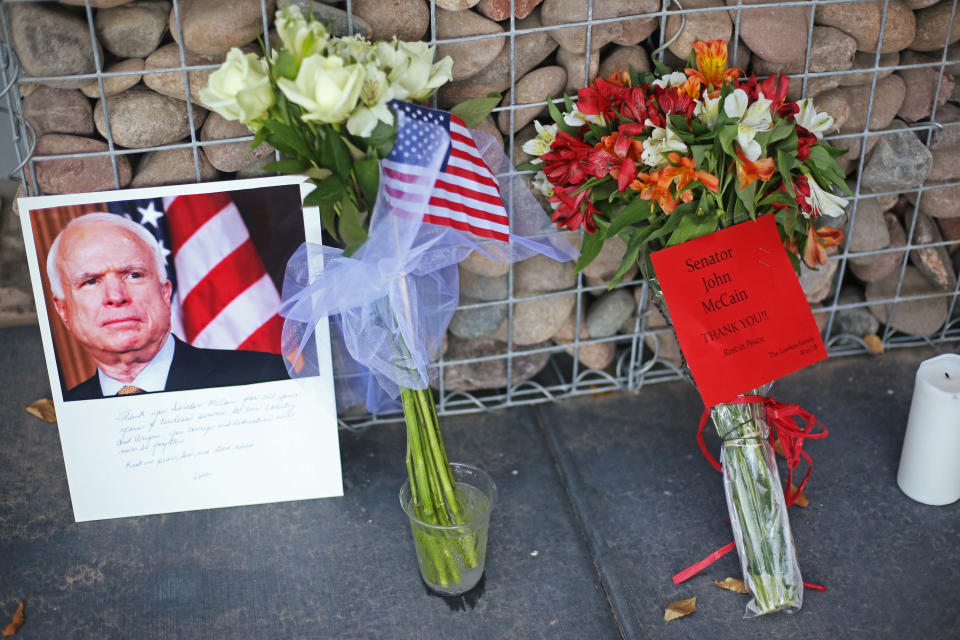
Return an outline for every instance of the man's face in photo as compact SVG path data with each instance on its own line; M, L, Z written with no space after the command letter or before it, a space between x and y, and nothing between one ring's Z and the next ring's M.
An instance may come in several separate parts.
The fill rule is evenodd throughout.
M152 250L132 231L110 224L82 224L65 230L57 266L63 286L63 299L53 299L58 313L67 328L94 358L107 361L128 354L135 355L145 352L152 356L162 345L170 330L170 306L172 286L169 281L161 282Z

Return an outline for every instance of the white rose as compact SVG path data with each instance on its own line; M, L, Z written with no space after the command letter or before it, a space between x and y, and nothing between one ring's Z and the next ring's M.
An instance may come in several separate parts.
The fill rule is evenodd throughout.
M278 86L288 99L304 108L305 112L301 117L305 120L326 123L341 123L348 118L356 107L364 83L365 71L361 65L355 64L344 66L343 59L333 56L327 57L317 54L304 58L295 81L280 77L277 81Z
M237 48L232 48L221 67L210 75L207 87L198 92L204 105L230 120L237 120L255 129L260 128L254 121L264 118L267 111L275 102L275 96L270 83L266 62L252 53L244 54Z
M452 58L446 57L435 65L433 62L435 50L423 42L406 42L394 40L391 44L379 43L376 50L377 57L383 66L390 68L388 78L394 91L395 97L402 100L407 99L419 101L428 97L438 88L452 79Z
M361 137L368 137L376 126L378 121L382 121L387 124L393 124L393 115L387 103L393 97L391 88L384 72L371 62L366 65L365 76L360 95L360 104L347 121L347 129L351 134Z
M322 52L327 43L328 35L326 29L321 23L304 19L298 6L290 5L277 12L275 20L276 29L285 49L291 53L298 61L316 53Z

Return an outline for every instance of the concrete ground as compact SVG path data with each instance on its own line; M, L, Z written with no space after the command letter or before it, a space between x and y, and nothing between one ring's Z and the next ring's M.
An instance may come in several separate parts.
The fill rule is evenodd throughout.
M16 638L197 638L455 638L459 639L750 638L960 638L960 503L935 508L909 500L895 485L898 460L918 363L936 353L932 348L901 350L881 355L833 359L789 376L775 386L775 397L810 409L828 427L830 437L806 445L815 462L807 508L789 508L804 579L827 586L827 592L807 591L800 612L742 620L747 596L716 588L714 580L741 576L736 554L729 554L681 586L673 585L671 575L732 540L720 478L702 458L693 437L702 406L692 386L681 383L654 385L635 394L619 393L443 420L450 458L472 462L492 473L501 494L491 525L486 574L482 586L464 598L442 598L429 594L418 577L409 530L396 496L404 474L402 425L377 426L358 434L341 432L345 497L81 523L74 523L56 427L27 414L22 407L50 393L37 328L0 329L0 626L5 625L20 599L26 601L26 622ZM697 596L696 613L667 623L662 614L671 601Z

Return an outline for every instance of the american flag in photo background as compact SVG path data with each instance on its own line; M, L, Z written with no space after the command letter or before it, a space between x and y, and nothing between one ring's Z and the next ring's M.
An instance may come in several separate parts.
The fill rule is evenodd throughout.
M424 132L424 126L439 125L449 132L450 142L423 218L424 222L450 227L482 237L509 242L510 226L496 180L484 161L463 120L449 113L395 100L392 105L398 112L402 112L408 119L399 129L393 150L381 163L384 179L384 190L389 198L402 201L415 177L427 167L435 150L431 144L432 136Z
M173 331L178 337L195 346L206 348L251 350L279 353L282 319L278 314L280 299L278 292L253 244L239 211L227 193L220 192L108 203L108 210L140 224L157 238L167 259L167 274L174 286Z

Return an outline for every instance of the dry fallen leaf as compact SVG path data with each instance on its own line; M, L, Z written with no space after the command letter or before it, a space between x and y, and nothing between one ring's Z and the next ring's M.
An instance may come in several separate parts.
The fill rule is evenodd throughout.
M0 633L4 637L8 637L14 635L24 623L25 620L24 615L24 602L20 601L17 609L13 616L11 621Z
M803 508L807 507L809 504L809 500L807 496L801 491L796 496L793 504ZM790 495L794 495L798 493L797 489L792 483L790 486Z
M863 337L863 341L872 352L876 354L880 354L884 353L884 346L881 338L875 334L869 334Z
M743 594L748 594L749 592L745 586L743 579L737 579L730 577L728 577L722 581L718 580L714 581L717 587Z
M53 403L50 399L42 398L24 408L27 412L50 423L56 423L57 420Z
M786 457L783 449L779 440L778 439L775 443L775 452L782 457Z
M665 611L663 620L668 621L689 615L695 612L696 608L696 596L688 599L672 602Z

